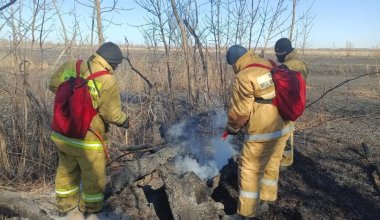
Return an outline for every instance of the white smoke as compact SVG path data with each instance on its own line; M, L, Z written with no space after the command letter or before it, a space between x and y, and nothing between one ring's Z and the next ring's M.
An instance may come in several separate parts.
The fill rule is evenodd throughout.
M225 127L227 118L225 112L213 112L213 114L207 116L209 121L206 125L202 124L202 120L198 120L196 119L184 121L172 126L168 131L169 141L183 148L183 153L176 158L175 163L177 171L181 174L192 171L199 177L202 179L207 179L216 176L223 167L228 163L228 159L232 157L236 152L233 147L233 145L229 142L229 138L226 140L220 140ZM210 131L210 135L205 135L199 127Z
M177 171L181 173L185 173L191 171L193 171L199 178L203 179L207 179L209 178L217 175L219 171L215 162L216 161L209 161L205 164L203 165L199 164L197 160L193 158L190 158L190 156L181 156L176 159L175 163Z

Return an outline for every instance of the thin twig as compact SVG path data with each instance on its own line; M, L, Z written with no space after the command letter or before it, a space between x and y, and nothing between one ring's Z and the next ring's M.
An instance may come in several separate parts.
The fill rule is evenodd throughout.
M320 126L326 123L335 122L343 120L358 118L366 117L374 114L379 113L379 111L372 111L374 112L370 112L365 114L360 115L356 115L345 117L338 118L330 120L327 120L318 124L310 126L311 127L301 128L296 129L298 130L305 130L317 127L318 126Z
M332 91L349 82L363 77L366 76L367 76L380 73L380 72L373 72L371 73L367 73L354 78L348 79L329 89L325 92L318 98L311 103L306 106L305 108L307 108L314 104L320 100L328 93Z

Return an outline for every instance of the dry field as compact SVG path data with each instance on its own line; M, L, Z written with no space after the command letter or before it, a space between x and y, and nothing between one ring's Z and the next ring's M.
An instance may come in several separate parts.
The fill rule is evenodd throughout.
M308 107L296 125L295 142L295 161L293 166L281 172L279 198L260 219L378 219L380 215L380 187L375 170L375 162L380 162L380 74L372 74L346 83L327 93L322 99ZM58 52L49 51L44 66L37 56L32 56L34 60L27 76L19 73L15 73L8 69L10 61L1 63L0 78L0 118L2 122L6 145L6 154L4 154L4 144L0 143L2 154L0 154L0 190L13 188L27 190L37 197L52 192L55 168L57 161L54 147L49 138L49 126L53 97L46 89L46 82L53 69L55 63L59 64L64 59L57 61ZM130 50L130 58L136 68L146 75L152 82L156 82L156 92L148 93L145 83L124 63L117 74L123 92L122 96L125 109L130 114L135 126L128 131L128 143L150 143L158 122L161 132L165 132L173 123L190 117L190 113L195 114L214 109L223 110L224 106L217 83L218 72L210 72L210 81L216 82L210 87L214 88L202 101L200 107L195 108L186 102L186 79L182 65L173 65L175 87L174 102L169 103L170 96L165 85L166 75L161 53L155 56L148 51L140 51ZM304 56L310 68L308 83L308 96L307 100L309 104L340 83L363 74L380 71L380 57L370 53L350 55L325 52L321 54L309 53ZM111 133L111 140L123 142L125 137L124 131L112 126ZM224 205L227 214L232 214L236 208L236 199L227 199ZM0 217L12 216L0 207ZM227 80L233 77L232 70L228 69ZM88 53L74 56L86 58ZM363 149L363 143L368 146L369 152ZM42 188L47 190L36 190L36 186Z
M375 174L375 162L380 163L380 78L379 73L348 82L327 94L322 100L309 107L297 124L298 129L295 136L295 163L290 169L281 172L280 199L271 208L272 213L262 218L267 219L274 219L281 216L287 219L378 219L380 215L380 187L379 176ZM327 90L346 80L366 73L380 70L379 59L372 59L368 57L327 57L321 58L310 56L309 60L311 71L308 81L308 103L312 102ZM369 147L369 154L363 147L363 142Z

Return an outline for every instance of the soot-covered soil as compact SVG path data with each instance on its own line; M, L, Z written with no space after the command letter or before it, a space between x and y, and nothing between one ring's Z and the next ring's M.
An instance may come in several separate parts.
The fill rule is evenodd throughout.
M325 96L323 100L309 107L297 124L298 129L295 134L295 160L293 166L280 172L279 200L271 204L269 212L262 216L263 219L380 219L380 187L375 169L375 162L380 163L380 87L378 75L367 77L356 80L342 86ZM346 76L312 76L308 79L308 99L309 103L329 88L347 79ZM365 150L367 145L369 150Z

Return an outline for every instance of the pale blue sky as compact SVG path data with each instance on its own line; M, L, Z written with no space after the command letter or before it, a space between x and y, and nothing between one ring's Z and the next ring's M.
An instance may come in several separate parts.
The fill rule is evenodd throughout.
M310 36L310 47L315 48L342 48L346 47L346 42L350 41L355 48L367 48L376 47L380 48L380 0L315 0L312 8L312 12L315 16L314 22ZM134 9L125 12L123 23L137 25L144 24L144 17L146 17L146 12L137 6L130 0L128 0L129 6ZM141 35L136 29L126 25L127 29L125 32L131 42L137 43L141 42ZM301 0L301 3L310 4L311 0ZM117 36L110 36L110 39L117 39ZM304 10L301 5L299 11ZM125 7L129 7L126 3Z
M376 46L380 48L380 0L316 0L314 4L314 8L316 16L312 32L313 47L334 47L345 47L346 41L351 41L354 47L364 47L369 48L373 46Z
M310 12L315 16L309 39L308 47L315 48L342 48L346 47L346 42L350 41L355 48L371 48L375 47L380 48L380 0L315 0ZM137 26L146 24L148 13L134 2L134 0L118 0L119 6L131 10L125 10L113 15L112 21L121 25L113 25L105 28L104 34L107 41L113 41L119 43L124 43L124 36L127 36L130 43L137 44L144 44L144 39ZM77 3L73 0L58 0L59 6L63 15L66 27L70 31L73 27L73 14L69 12L74 8L75 5L82 32L81 34L88 42L92 10ZM52 14L54 23L54 29L49 35L47 39L53 41L62 41L61 27L57 16ZM207 5L201 3L209 0L198 0L199 13L206 17L211 13ZM300 5L297 9L298 16L305 11L314 0L300 0ZM0 31L0 38L10 39L10 30L5 28ZM281 37L287 37L287 32L272 39L269 43L269 47L273 45L276 40ZM28 6L24 6L23 13L25 20L30 20L30 15L27 11ZM110 6L113 1L109 0L102 0L102 6ZM25 1L17 1L17 4L29 4ZM285 0L290 7L292 0ZM275 0L270 0L272 5L278 2ZM204 17L200 19L200 23L204 22ZM5 21L0 19L0 26ZM82 2L90 2L85 0L79 0ZM107 19L111 19L108 13ZM256 35L260 30L256 30ZM250 0L246 1L250 4Z

